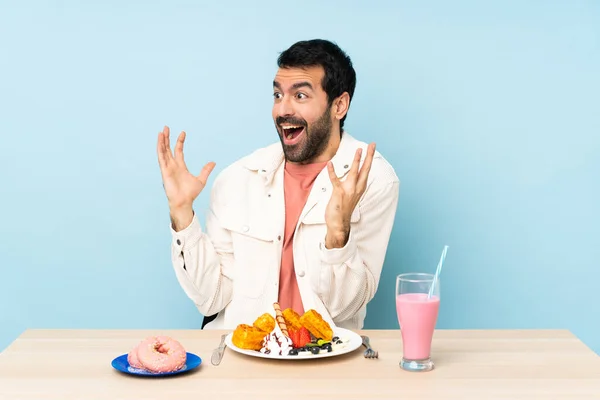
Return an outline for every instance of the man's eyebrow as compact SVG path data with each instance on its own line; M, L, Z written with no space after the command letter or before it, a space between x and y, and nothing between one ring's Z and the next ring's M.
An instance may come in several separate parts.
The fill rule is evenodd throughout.
M313 90L313 88L310 82L304 81L303 82L299 82L292 85L292 89L297 89L303 87L307 87L312 90Z
M291 89L295 90L296 89L303 87L307 87L312 90L314 90L312 85L311 83L307 81L302 81L304 82L298 82L292 85ZM281 86L278 81L273 81L273 86L276 88L281 90Z

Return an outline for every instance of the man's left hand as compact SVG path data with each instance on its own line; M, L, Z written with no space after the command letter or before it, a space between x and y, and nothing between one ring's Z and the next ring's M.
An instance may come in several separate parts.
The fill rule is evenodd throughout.
M362 166L359 171L362 149L360 148L356 151L354 160L345 180L341 181L337 176L330 160L327 165L329 175L333 189L331 197L325 212L325 219L327 227L327 232L325 242L326 249L341 248L345 246L349 238L351 215L366 189L368 176L371 166L375 150L375 143L372 143L368 146L366 158Z

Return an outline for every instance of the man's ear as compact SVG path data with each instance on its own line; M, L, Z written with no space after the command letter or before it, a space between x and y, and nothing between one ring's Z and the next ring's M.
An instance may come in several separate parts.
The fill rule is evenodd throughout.
M350 102L350 98L349 93L345 92L335 99L332 105L332 112L336 119L340 120L347 114L349 107Z

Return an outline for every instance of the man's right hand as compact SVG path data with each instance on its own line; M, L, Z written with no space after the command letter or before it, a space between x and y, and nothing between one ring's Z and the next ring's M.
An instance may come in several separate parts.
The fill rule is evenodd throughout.
M175 154L172 153L170 146L170 130L166 125L161 133L158 134L157 150L159 163L164 187L169 204L171 220L175 231L179 231L187 227L191 222L193 218L193 210L192 206L195 199L205 187L209 176L215 166L215 162L210 162L205 165L199 175L194 175L189 172L184 162L183 147L186 133L182 131L177 140L175 148Z

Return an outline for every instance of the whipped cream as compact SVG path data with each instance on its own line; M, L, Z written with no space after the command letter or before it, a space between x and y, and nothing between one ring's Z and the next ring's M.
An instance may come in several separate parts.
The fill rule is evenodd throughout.
M288 355L290 350L293 349L293 344L290 338L284 335L280 328L278 324L275 324L275 327L273 331L267 335L265 337L262 342L262 347L260 352L266 354L274 354L286 356Z

